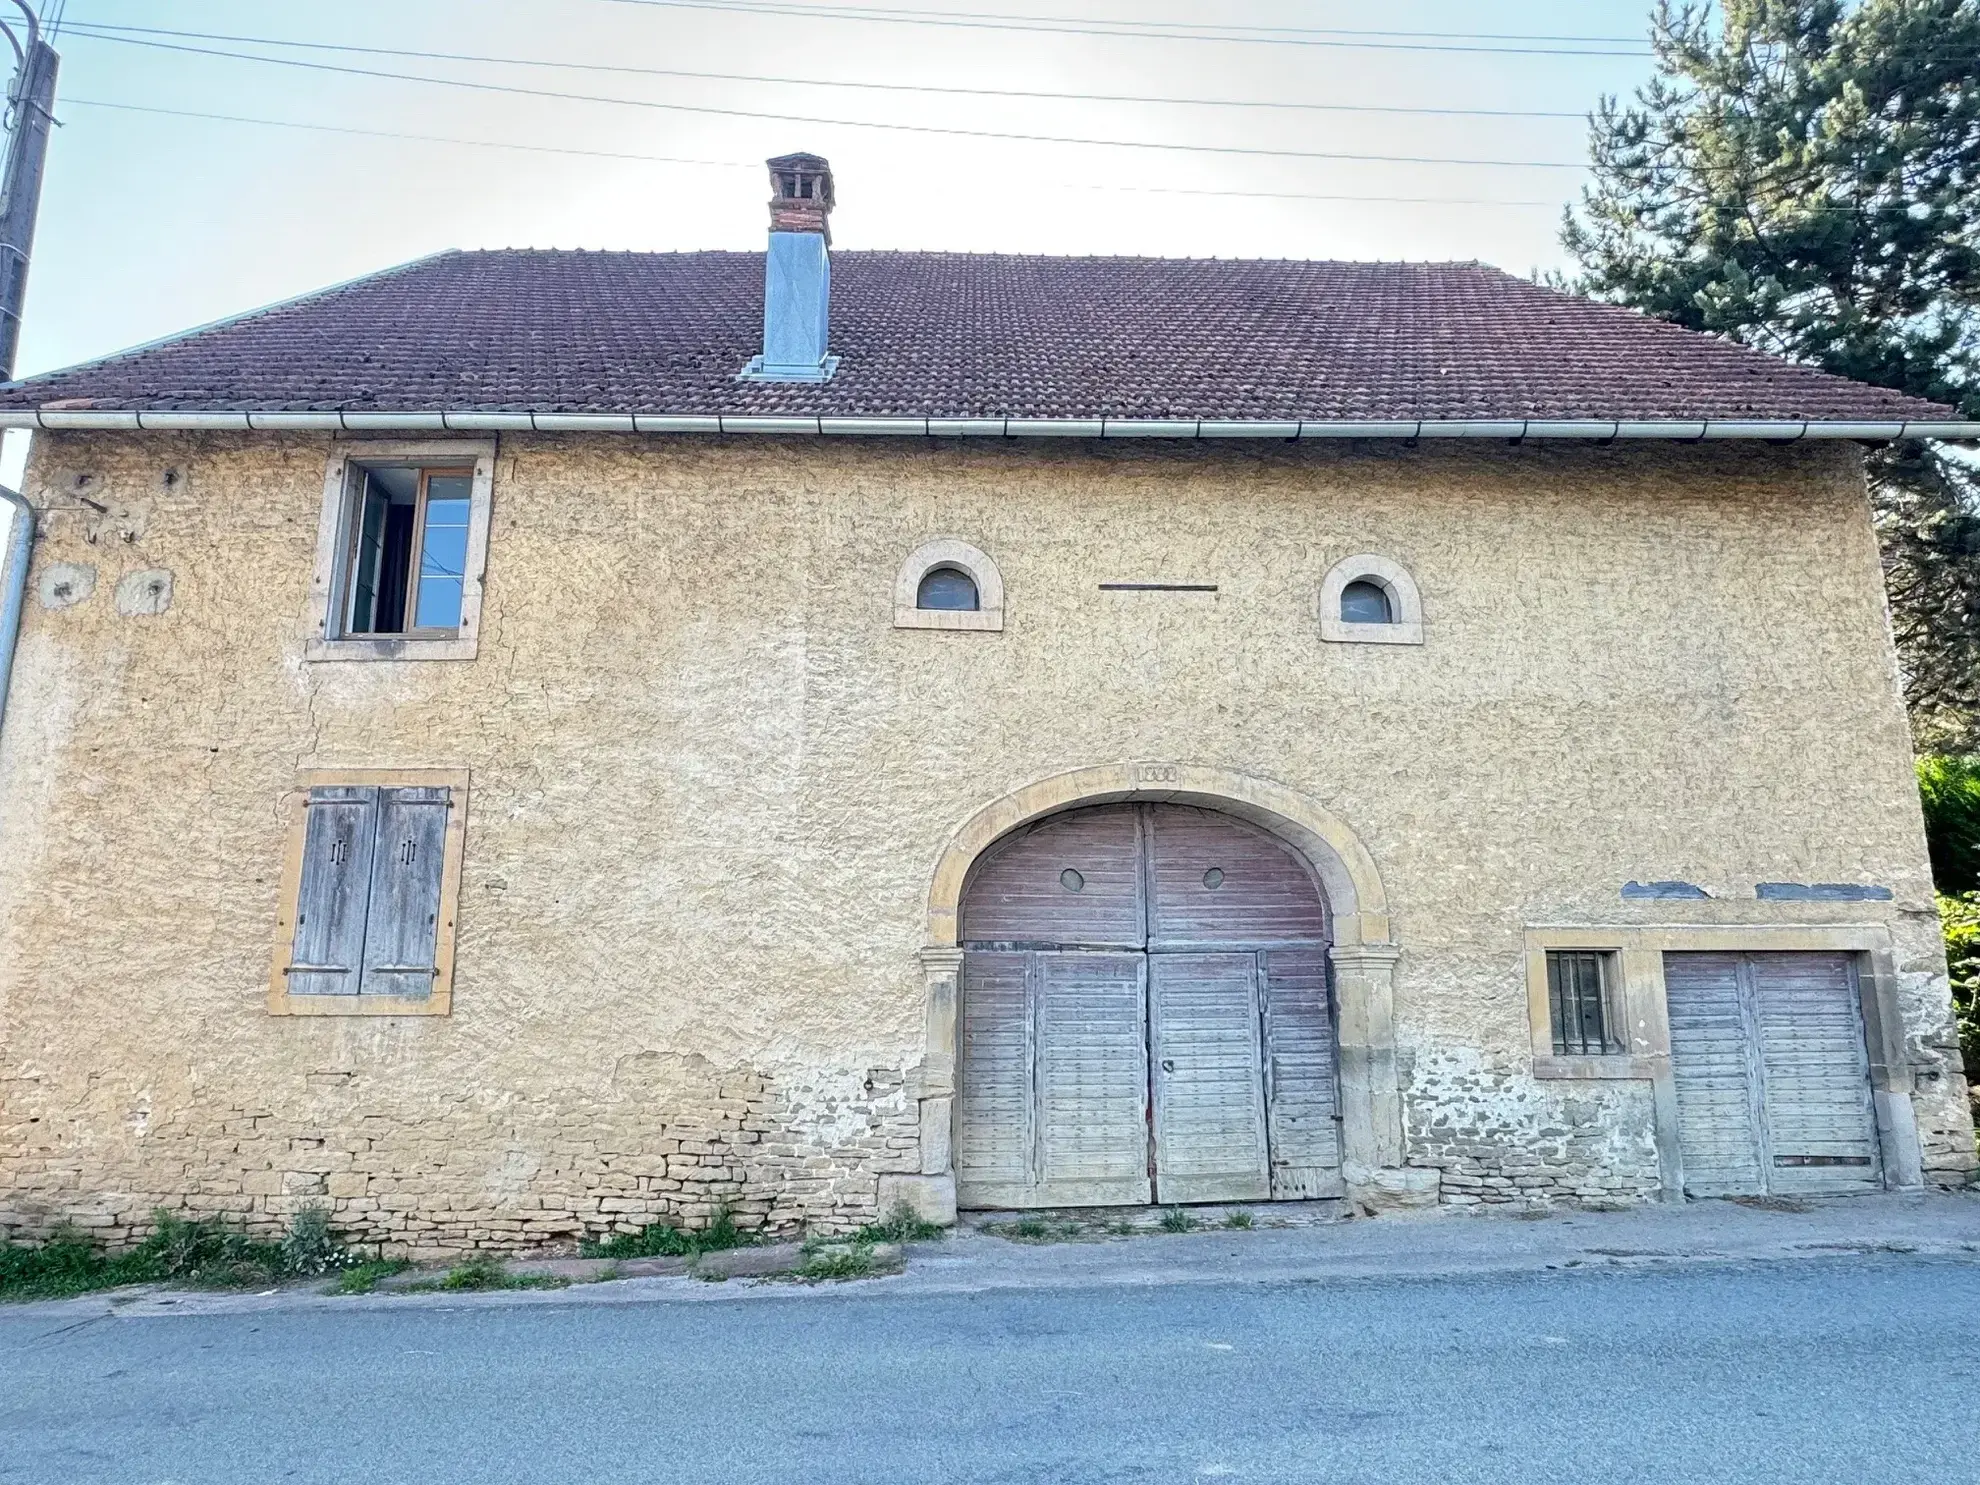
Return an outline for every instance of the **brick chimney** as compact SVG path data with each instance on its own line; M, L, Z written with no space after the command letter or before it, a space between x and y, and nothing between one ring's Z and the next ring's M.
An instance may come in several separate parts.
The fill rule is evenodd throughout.
M776 382L821 382L831 379L839 359L828 354L830 279L829 218L834 202L833 179L827 160L800 152L767 161L773 191L766 263L763 349L739 374L739 379Z

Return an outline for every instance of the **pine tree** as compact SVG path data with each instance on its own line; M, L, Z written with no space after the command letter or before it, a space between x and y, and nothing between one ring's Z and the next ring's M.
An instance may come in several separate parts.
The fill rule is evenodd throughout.
M1606 97L1590 119L1592 182L1563 224L1563 242L1582 268L1574 288L1846 376L1959 406L1967 418L1980 417L1980 0L1727 0L1721 5L1660 0L1651 21L1656 73L1628 106ZM1980 464L1962 452L1931 446L1873 451L1867 464L1915 732L1922 746L1980 751Z

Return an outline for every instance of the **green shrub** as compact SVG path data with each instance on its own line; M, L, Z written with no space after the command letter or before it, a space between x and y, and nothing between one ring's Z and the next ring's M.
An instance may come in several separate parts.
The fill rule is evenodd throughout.
M1951 979L1953 1001L1965 1068L1969 1079L1980 1080L1980 892L1970 892L1962 896L1941 895L1938 900Z
M1917 771L1934 879L1941 892L1958 895L1980 891L1980 756L1940 756L1918 759Z
M1226 1228L1236 1230L1248 1230L1254 1228L1254 1218L1252 1212L1241 1210L1236 1210L1227 1214L1223 1224Z
M1163 1231L1171 1233L1181 1233L1191 1231L1196 1225L1189 1213L1180 1207L1171 1207L1165 1211L1159 1221L1159 1225Z

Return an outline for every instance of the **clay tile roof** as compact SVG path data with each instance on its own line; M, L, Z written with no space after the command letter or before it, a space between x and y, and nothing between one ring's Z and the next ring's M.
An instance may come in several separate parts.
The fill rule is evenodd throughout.
M162 411L489 412L1278 420L1510 419L1875 421L1948 419L1948 408L1841 379L1619 309L1562 294L1479 264L1189 260L845 251L833 255L832 349L843 361L828 385L738 383L735 374L761 346L762 256L727 252L665 254L505 250L445 253L103 361L0 387L0 408L69 407Z

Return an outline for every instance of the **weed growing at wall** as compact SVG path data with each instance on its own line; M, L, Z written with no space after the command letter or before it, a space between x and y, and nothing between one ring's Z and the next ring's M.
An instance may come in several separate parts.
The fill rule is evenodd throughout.
M706 1252L721 1251L755 1244L756 1236L738 1229L731 1211L726 1206L718 1208L709 1225L700 1229L680 1229L663 1222L652 1223L633 1233L619 1233L600 1240L585 1240L579 1247L580 1256L587 1258L629 1259L647 1257L693 1257Z
M59 1297L135 1283L160 1282L199 1287L252 1287L323 1274L356 1264L360 1259L339 1244L330 1229L327 1214L313 1207L297 1214L283 1240L259 1241L222 1221L185 1219L163 1210L155 1212L155 1231L133 1250L112 1254L76 1235L60 1235L40 1245L0 1247L0 1298L21 1299Z
M945 1236L947 1229L937 1224L925 1221L918 1217L906 1203L900 1203L881 1221L864 1226L855 1234L855 1241L866 1243L924 1241L937 1239Z
M372 1260L359 1263L342 1271L332 1293L346 1295L371 1294L381 1280L405 1271L413 1265L407 1260Z

